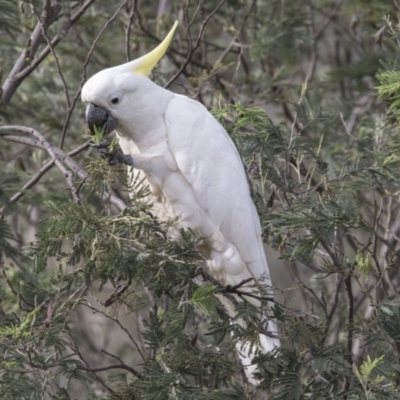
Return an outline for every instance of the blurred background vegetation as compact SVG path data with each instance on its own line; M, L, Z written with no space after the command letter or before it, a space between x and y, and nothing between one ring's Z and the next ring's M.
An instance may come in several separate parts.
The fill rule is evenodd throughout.
M400 116L400 68L397 62L400 47L399 0L329 0L204 0L110 1L0 0L1 91L0 118L0 399L400 399L400 217L400 147L398 123ZM234 341L241 339L254 340L260 328L257 311L244 301L238 307L238 315L248 320L247 330L228 318L214 294L224 290L211 284L197 285L202 263L196 251L196 238L186 231L181 242L171 242L166 238L167 225L155 220L139 182L126 182L124 168L109 167L90 146L79 92L85 80L96 72L145 54L162 40L176 19L180 24L169 51L152 75L157 83L202 102L222 122L240 150L261 220L276 298L275 313L283 346L271 354L257 355L259 388L246 384L234 351ZM130 200L126 192L134 186L137 194Z

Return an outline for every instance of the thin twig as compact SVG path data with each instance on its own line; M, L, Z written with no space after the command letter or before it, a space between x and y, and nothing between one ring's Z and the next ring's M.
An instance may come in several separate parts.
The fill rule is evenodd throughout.
M142 380L146 379L141 373L137 371L133 368L127 365L121 358L110 353L103 349L100 351L113 358L118 360L121 363L118 365L123 365L125 369L129 371L137 377Z
M70 97L68 91L68 87L63 73L62 72L59 61L58 57L51 43L51 41L47 34L45 25L44 24L41 20L41 18L37 12L33 4L31 4L31 8L33 13L35 14L38 19L39 22L42 30L42 34L46 41L54 58L56 65L57 71L61 79L68 108L69 110L71 107L71 102Z
M189 22L188 16L188 12L187 12L189 1L186 2L185 11L184 11L188 42L188 53L184 62L179 69L170 80L166 83L165 88L167 88L179 77L186 67L190 61L194 52L195 52L200 45L204 30L209 21L224 3L226 0L221 0L212 12L203 20L198 34L196 40L194 44L192 39L190 30L191 24L193 20Z
M86 303L80 303L83 305L87 307L93 311L97 312L103 315L117 324L127 335L136 348L141 357L144 362L146 362L146 358L139 346L128 330L128 329L123 326L118 319L114 318L107 314Z
M73 337L72 336L70 331L68 330L69 335L72 341L72 342L71 346L73 351L77 354L81 361L85 364L87 368L89 368L89 364L83 356L80 351ZM91 371L99 383L110 392L110 393L115 394L114 390L113 390L105 383L103 379L96 374L95 375L95 371Z
M130 284L131 283L128 283L124 284L118 284L114 291L110 296L104 303L105 307L108 307L114 303L117 299L121 297L124 292L129 288Z
M345 279L345 284L349 302L348 305L348 332L347 345L347 349L349 353L349 362L351 366L353 363L353 359L352 350L353 346L354 312L354 299L352 287L352 272L354 266Z
M128 371L140 379L144 380L145 378L144 376L137 371L131 367L125 364L113 364L108 366L100 367L89 367L81 365L77 366L77 370L78 369L90 372L96 372L107 371L113 369L123 369Z
M72 115L72 113L75 108L77 101L80 96L82 88L87 78L86 73L86 69L95 47L100 38L106 29L109 25L118 15L122 8L127 2L126 0L120 4L116 11L106 22L94 40L88 52L85 60L82 66L82 78L79 89L77 91L70 106L68 107L68 111L63 125L59 147L62 149L64 142L66 134L67 129Z
M314 39L319 39L322 35L325 30L328 26L334 19L343 2L343 0L337 0L335 4L333 6L330 12L329 12L324 20L316 30L315 29L314 35Z
M137 4L135 0L133 0L133 2L128 18L128 23L125 30L125 40L126 54L126 58L128 62L131 60L130 51L130 44L129 46L131 29L134 17L136 12L136 8Z
M313 289L309 287L302 281L297 273L293 267L292 268L292 269L297 279L302 287L306 290L313 295L313 296L317 301L326 315L327 315L326 305L325 305L317 295Z
M326 318L325 327L325 332L327 333L332 320L334 314L337 308L337 306L339 302L339 295L341 286L343 279L343 275L339 274L337 278L336 288L335 291L333 303L330 311Z
M6 280L7 284L14 295L18 298L19 302L19 306L22 311L28 311L28 312L32 311L35 307L35 305L24 298L22 294L21 293L16 291L13 286L6 273L5 269L2 269L2 273L4 277ZM26 304L32 308L30 309L25 309L22 305L21 300Z

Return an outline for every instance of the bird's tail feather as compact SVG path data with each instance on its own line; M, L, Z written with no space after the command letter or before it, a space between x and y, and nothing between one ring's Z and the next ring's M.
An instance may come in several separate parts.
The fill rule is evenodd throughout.
M259 382L253 377L253 373L256 371L257 365L252 362L257 350L266 353L271 351L275 348L280 346L280 339L271 336L277 335L278 330L275 321L268 319L265 325L267 326L266 330L272 335L270 336L260 333L259 338L259 342L255 345L248 342L238 341L235 346L245 374L248 382L256 386ZM232 319L236 316L236 310L233 302L223 295L218 295L219 299ZM244 320L238 323L244 324Z

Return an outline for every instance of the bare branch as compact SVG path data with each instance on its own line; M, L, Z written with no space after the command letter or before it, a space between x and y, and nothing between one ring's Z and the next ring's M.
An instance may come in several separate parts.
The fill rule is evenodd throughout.
M130 372L138 378L144 381L145 377L133 368L123 363L124 364L114 364L102 367L88 367L81 365L77 367L78 369L90 372L98 372L105 371L113 369L122 369L126 370Z
M129 329L125 328L117 318L114 318L89 304L85 303L80 303L93 311L94 311L99 313L116 323L127 335L136 348L140 355L144 362L145 360L146 362L146 358L139 346L128 330Z
M204 30L209 21L224 3L226 0L221 0L213 11L203 20L194 45L193 43L190 31L191 24L193 23L193 19L189 23L188 13L188 9L189 1L186 2L185 10L184 11L186 27L188 40L188 46L189 48L187 56L184 62L174 76L169 80L165 86L167 88L179 77L189 63L191 58L193 54L197 49L200 45Z
M91 141L87 141L73 150L67 153L56 147L53 147L53 151L56 153L60 161L64 162L78 177L84 181L88 178L87 171L74 161L71 157L89 148ZM39 170L22 188L22 189L11 197L10 202L15 203L24 195L25 191L32 187L53 167L55 163L54 159L52 159ZM19 136L3 134L0 138L6 140L31 146L46 150L45 146L41 144L38 140L33 139L23 136ZM122 199L112 194L109 198L110 202L121 211L125 209L126 205ZM14 126L0 126L0 131L6 131L14 128Z
M131 61L130 50L130 44L129 46L131 29L136 10L137 4L136 0L133 0L133 3L129 12L128 20L128 24L125 29L125 37L126 57L127 61Z
M66 182L70 189L75 202L80 203L80 199L76 188L72 180L72 172L68 170L60 160L57 153L62 152L62 150L57 151L44 137L41 133L36 130L32 128L18 125L14 125L12 126L4 126L0 127L0 131L11 130L15 130L31 134L37 138L43 147L49 154L53 159L52 161L54 162L66 178ZM80 167L71 159L69 159L70 165L74 166L77 173L81 172L82 177L87 177L87 173ZM69 158L66 154L64 159Z
M169 7L170 0L160 0L158 5L157 12L157 17L159 17L165 14L167 11L168 5Z
M70 98L68 93L68 89L66 81L61 69L58 57L56 53L46 32L46 28L44 24L41 20L33 4L31 4L31 8L33 13L35 14L38 19L38 21L40 24L42 30L42 34L48 44L48 45L53 56L55 61L57 70L63 85L64 93L65 95L68 108L71 108L71 103Z
M54 160L55 163L60 170L63 174L70 189L74 200L77 204L81 202L77 189L74 184L72 179L73 175L71 171L67 169L64 165L59 159L56 153L50 143L45 139L43 135L34 129L29 127L27 131L29 134L29 129L30 129L30 133L37 137L41 143L46 149L49 154Z
M2 100L5 104L9 103L16 90L23 80L28 77L47 56L51 50L48 45L43 49L37 58L33 60L33 57L37 50L42 39L42 23L47 28L59 18L61 10L61 6L58 2L50 7L50 15L48 15L45 8L40 18L42 22L38 22L28 41L26 48L21 54L8 76L2 88ZM81 17L95 0L87 0L73 16L64 24L62 28L50 42L53 49L63 38L71 26Z
M94 40L89 50L85 60L82 67L82 78L79 89L77 91L71 104L69 105L67 114L63 125L59 147L62 149L64 144L66 134L72 114L75 108L78 99L81 93L82 88L86 80L86 69L95 47L98 41L106 29L109 25L117 16L124 5L126 4L127 0L126 0L120 4L116 11L106 22Z
M28 146L35 147L44 150L46 149L44 147L38 140L23 136L3 134L1 136L2 139L13 142L26 145Z
M118 360L121 363L118 365L122 365L125 367L122 369L125 369L129 371L134 375L140 379L146 379L144 376L133 368L127 365L121 358L110 353L103 349L100 351L113 358Z
M334 298L331 309L328 315L327 316L325 324L325 329L326 333L327 333L333 317L337 308L337 306L339 302L339 295L343 279L343 275L339 274L338 274Z
M73 337L69 331L69 335L72 341L71 346L72 349L80 359L86 366L88 368L90 368L88 363L81 353ZM111 393L114 394L115 392L106 384L102 378L97 375L94 371L91 371L95 377L98 382Z
M353 341L354 319L354 299L352 285L352 273L355 267L353 267L346 277L344 281L348 298L348 302L347 306L348 310L347 342L348 360L350 366L353 366ZM350 385L350 377L347 377L345 385L345 390L349 389Z
M121 297L124 292L129 288L130 284L129 283L125 284L118 284L114 291L110 296L104 303L105 307L108 307L114 303L117 299Z
M9 74L2 88L2 99L5 104L8 104L15 91L23 79L15 79L16 75L28 67L36 52L42 40L42 31L45 30L59 18L62 7L60 3L57 3L50 7L44 6L42 13L39 18L39 20L27 42L25 49L20 55Z
M77 163L70 157L89 147L90 140L71 152L67 154L62 150L56 147L52 147L52 151L57 155L58 159L66 164L72 171L76 175L83 180L87 179L88 175L86 171ZM0 137L6 140L18 143L24 144L44 150L48 149L38 140L32 139L25 136L5 135L0 135ZM29 133L29 129L31 128L14 125L4 126L0 127L0 131L15 130ZM24 130L21 128L27 128Z

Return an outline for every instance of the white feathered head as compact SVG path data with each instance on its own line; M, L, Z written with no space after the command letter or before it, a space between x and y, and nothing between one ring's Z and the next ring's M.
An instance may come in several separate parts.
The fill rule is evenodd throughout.
M81 97L83 102L87 104L86 117L91 132L94 133L94 127L103 130L104 134L109 133L116 129L119 123L119 110L123 109L126 114L126 108L120 106L127 94L131 94L148 81L148 77L155 66L165 53L171 41L178 24L177 20L168 34L162 42L153 50L149 53L137 59L118 66L106 69L99 72L89 79L83 87Z

